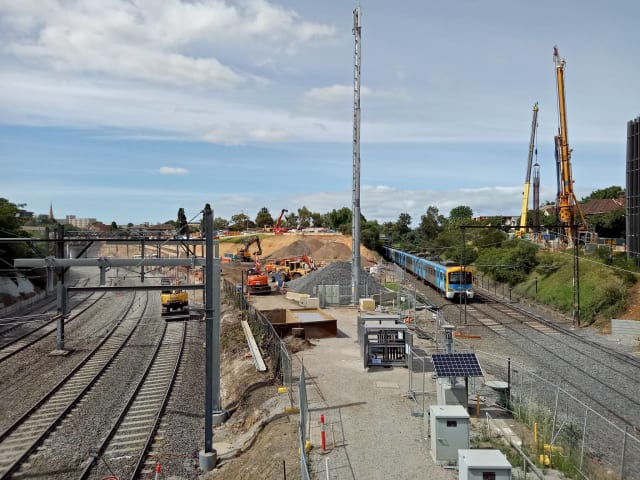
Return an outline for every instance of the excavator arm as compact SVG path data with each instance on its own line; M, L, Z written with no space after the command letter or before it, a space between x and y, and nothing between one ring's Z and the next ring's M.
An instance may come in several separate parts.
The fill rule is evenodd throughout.
M283 209L278 217L274 226L274 232L277 236L278 235L282 234L285 230L281 227L281 221L284 214L288 212L288 210L287 209Z

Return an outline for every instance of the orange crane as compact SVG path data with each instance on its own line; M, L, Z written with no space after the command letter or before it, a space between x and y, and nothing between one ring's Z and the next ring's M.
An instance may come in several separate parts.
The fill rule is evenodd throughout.
M536 135L537 125L538 104L537 101L533 107L533 116L529 148L527 168L525 179L519 229L516 233L516 236L522 238L527 232L527 219L531 176L533 155L534 155Z
M565 237L568 243L572 244L577 239L576 232L587 232L587 223L574 193L570 159L572 151L569 147L568 142L565 95L564 74L565 60L560 58L557 47L554 47L554 60L556 72L559 119L559 126L558 133L555 137L555 149L558 183L557 209L560 223L564 225ZM579 229L575 226L578 220L582 221Z
M274 226L274 234L277 235L281 235L289 230L285 227L281 227L281 221L284 214L285 213L289 211L286 209L282 209L282 210Z

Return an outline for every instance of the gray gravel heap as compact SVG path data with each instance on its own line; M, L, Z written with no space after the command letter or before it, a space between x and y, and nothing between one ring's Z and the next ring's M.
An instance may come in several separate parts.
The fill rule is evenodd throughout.
M308 274L297 279L286 282L286 288L295 292L313 295L317 293L317 285L340 285L341 287L351 289L352 277L352 269L351 262L332 262ZM383 288L370 274L361 269L360 274L360 279L361 285L365 286L366 292L378 292Z

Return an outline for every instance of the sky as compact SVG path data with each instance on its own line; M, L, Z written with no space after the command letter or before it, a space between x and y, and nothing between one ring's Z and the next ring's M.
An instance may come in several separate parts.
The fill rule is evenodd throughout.
M302 207L320 213L351 206L353 178L354 37L352 33L354 4L341 0L306 1L280 0L0 0L0 196L38 214L47 214L51 204L57 219L67 215L123 224L175 220L181 207L189 220L198 218L205 203L210 203L217 218L243 213L252 218L265 206L275 218L283 207L293 212ZM457 206L469 206L475 215L519 215L527 167L533 104L539 102L536 157L540 170L540 201L555 201L557 187L553 140L559 126L553 46L564 59L568 133L575 193L579 200L597 189L625 185L627 122L640 115L640 35L637 30L640 2L580 0L520 2L510 0L404 1L362 1L360 170L361 212L367 220L396 221L401 213L410 213L415 227L430 205L446 216Z

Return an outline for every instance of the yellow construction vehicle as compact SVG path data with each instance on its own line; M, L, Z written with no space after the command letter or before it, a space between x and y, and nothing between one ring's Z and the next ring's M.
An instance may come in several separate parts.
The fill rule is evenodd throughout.
M557 47L554 47L554 60L556 71L559 123L558 135L555 136L555 150L558 178L558 185L557 208L559 221L564 227L564 241L570 245L582 235L587 239L589 235L587 223L575 195L571 170L571 150L568 143L565 95L564 80L564 72L565 60L560 58ZM581 224L577 225L579 220Z
M301 277L318 269L314 261L306 255L300 255L302 256L289 257L280 259L273 263L265 265L265 269L275 281L275 275L280 275L280 280L287 281Z
M262 253L259 236L256 236L244 242L242 247L239 248L236 254L235 259L236 261L249 262L253 261L253 255L260 256ZM255 252L251 253L249 249L255 242L257 249Z
M169 313L172 310L178 310L183 311L188 308L189 300L188 293L180 288L180 282L176 279L165 277L161 279L161 304L165 313Z
M527 169L525 179L519 228L515 234L517 237L522 238L527 232L527 219L530 187L530 183L532 167L532 162L535 149L536 150L535 146L537 125L538 104L537 101L533 107L533 118L531 128L531 132L528 157Z

